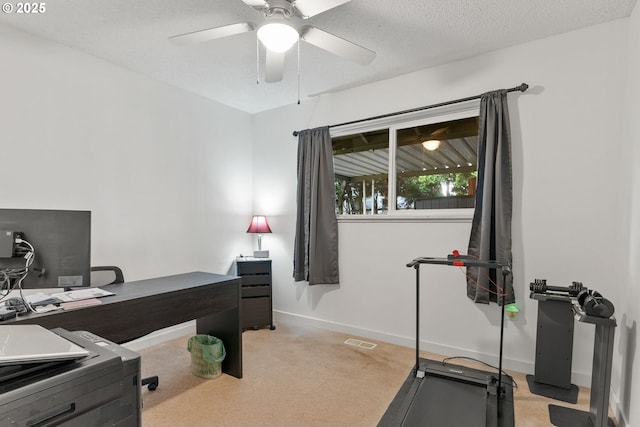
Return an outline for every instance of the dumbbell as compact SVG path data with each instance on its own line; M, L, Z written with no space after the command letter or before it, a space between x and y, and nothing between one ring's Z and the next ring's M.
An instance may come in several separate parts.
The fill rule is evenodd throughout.
M539 293L553 292L558 293L565 293L571 296L576 296L583 288L583 284L580 282L572 282L572 285L568 287L563 287L553 286L547 285L545 279L535 279L533 283L530 283L530 289L532 292Z
M577 294L577 301L587 315L604 318L610 318L614 313L615 309L612 303L601 295L599 292L584 288Z

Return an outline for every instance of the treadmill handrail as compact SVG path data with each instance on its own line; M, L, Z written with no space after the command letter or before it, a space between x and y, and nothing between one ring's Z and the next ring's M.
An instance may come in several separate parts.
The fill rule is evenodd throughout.
M497 270L501 270L503 278L503 285L507 275L511 274L511 266L494 260L480 260L471 256L460 254L458 250L454 250L453 253L444 258L428 257L422 257L416 258L407 264L407 267L413 267L416 271L416 357L415 372L416 376L425 374L419 370L419 359L420 347L419 343L420 335L420 277L419 270L421 264L430 264L487 268ZM502 370L504 327L504 320L505 308L503 303L501 310L501 315L499 349L498 385L497 390L499 398L502 386Z
M511 268L508 264L504 264L500 262L492 260L485 261L477 259L468 255L457 255L454 253L446 258L426 257L422 257L416 258L407 264L407 267L414 267L420 264L432 264L458 266L480 267L498 270L502 270L504 274L510 272Z

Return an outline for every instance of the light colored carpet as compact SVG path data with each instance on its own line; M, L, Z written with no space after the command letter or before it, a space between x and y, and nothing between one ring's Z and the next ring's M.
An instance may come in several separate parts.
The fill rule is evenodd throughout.
M219 427L309 427L322 426L339 427L376 426L414 364L415 353L413 349L379 342L374 349L365 349L343 344L351 336L306 326L301 326L290 320L276 318L277 329L273 331L267 329L243 332L243 359L244 377L240 379L224 374L216 379L202 379L190 373L191 355L186 349L188 335L141 351L143 376L153 374L160 375L160 387L154 391L143 390L143 408L142 419L144 427ZM531 427L550 427L548 403L588 411L589 390L581 388L578 404L572 405L531 394L524 375L510 372L519 386L514 392L516 426ZM435 355L424 352L423 357L442 359Z

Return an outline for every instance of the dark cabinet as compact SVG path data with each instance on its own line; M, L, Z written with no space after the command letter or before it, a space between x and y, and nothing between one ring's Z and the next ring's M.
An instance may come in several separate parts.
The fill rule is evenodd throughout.
M257 329L268 326L272 330L274 330L272 310L272 281L271 260L263 260L245 259L240 260L236 260L236 274L241 277L242 286L241 290L242 318L242 326L243 330L250 329Z

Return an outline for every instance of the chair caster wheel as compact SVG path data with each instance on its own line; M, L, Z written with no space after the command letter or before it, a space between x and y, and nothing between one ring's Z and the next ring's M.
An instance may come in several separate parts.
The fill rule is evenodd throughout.
M147 386L148 390L152 391L156 389L157 388L159 384L159 380L158 376L154 376L152 377L144 378L141 382L141 386Z

